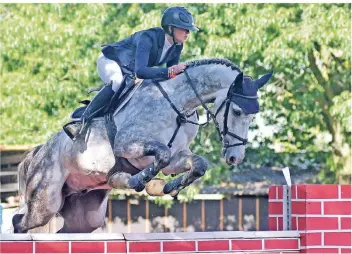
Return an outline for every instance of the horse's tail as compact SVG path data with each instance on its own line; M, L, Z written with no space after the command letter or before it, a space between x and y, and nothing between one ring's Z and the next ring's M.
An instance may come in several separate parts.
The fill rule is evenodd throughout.
M33 158L42 146L43 145L39 145L31 149L26 153L24 154L24 158L18 166L18 175L19 193L21 202L20 206L24 205L25 201L26 184L27 180L27 171Z

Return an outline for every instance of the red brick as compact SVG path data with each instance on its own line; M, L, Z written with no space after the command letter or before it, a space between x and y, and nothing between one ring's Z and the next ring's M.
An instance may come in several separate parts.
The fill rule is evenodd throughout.
M306 185L306 199L338 199L338 185L332 184L310 184Z
M293 199L297 199L297 195L296 190L297 186L296 185L292 185L291 188L291 198Z
M292 214L322 214L321 207L321 202L314 202L296 201L292 201Z
M339 253L339 249L337 248L311 248L307 249L301 250L301 252L306 253L334 253L338 254Z
M270 186L269 189L269 200L276 200L277 198L277 186Z
M166 241L164 242L163 243L163 251L166 252L171 252L188 251L196 251L196 242L194 241Z
M347 253L351 254L352 252L352 248L341 248L341 253Z
M104 253L104 242L100 242L96 241L97 242L78 242L72 241L71 244L71 253Z
M281 202L269 202L268 207L269 205L268 210L270 215L282 215L283 213L283 203Z
M321 233L300 233L301 245L302 246L312 246L316 245L321 246L322 244L322 240L321 242L322 236L321 238Z
M351 199L351 185L341 185L341 198L346 198Z
M324 202L324 214L329 215L351 215L351 202L349 201L331 201L329 202Z
M305 199L306 197L306 185L304 184L300 185L297 185L297 199Z
M292 201L292 214L306 214L306 205L305 207L306 202L304 201Z
M326 218L320 217L322 218L316 217L307 217L303 218L299 217L298 220L298 224L299 230L329 230L338 229L338 218L329 218L331 217Z
M291 224L292 230L297 230L297 217L293 216L291 218Z
M343 218L342 216L341 221L341 229L351 229L351 218Z
M332 245L337 246L337 245L342 246L351 246L351 232L325 232L324 235L324 246L328 245Z
M306 213L309 214L322 214L322 211L321 202L306 202Z
M33 253L33 242L20 242L16 241L10 242L5 242L1 241L0 244L0 253Z
M269 221L267 222L269 222L268 229L271 230L275 231L278 230L277 225L277 217L269 217Z
M309 214L322 214L321 206L321 202L306 202L306 213Z
M129 252L160 252L161 250L161 246L160 242L145 242L139 241L141 242L129 242Z
M284 250L291 249L298 249L298 239L264 239L264 249L268 250L269 249L274 249L272 250L279 249L286 249Z
M306 228L306 218L302 217L299 217L297 218L298 222L298 230L305 230Z
M277 193L278 199L283 199L283 186L278 186L277 189Z
M282 217L278 217L278 230L283 230L283 218Z
M262 241L260 240L231 240L232 248L232 250L261 250L262 248Z
M108 240L107 245L107 253L127 253L127 251L126 242L122 241L111 241L109 242Z
M69 242L35 242L35 252L38 253L69 253Z
M229 241L230 240L219 240L203 241L199 240L198 243L198 251L215 251L226 250L226 251L230 250Z

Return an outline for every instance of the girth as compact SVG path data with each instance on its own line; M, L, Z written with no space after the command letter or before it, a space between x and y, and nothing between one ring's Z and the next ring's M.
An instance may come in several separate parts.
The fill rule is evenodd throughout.
M116 157L115 155L115 164L113 168L109 171L106 177L107 180L113 175L118 172L124 172L132 175L132 176L140 172L140 170L132 165L126 158L120 157Z

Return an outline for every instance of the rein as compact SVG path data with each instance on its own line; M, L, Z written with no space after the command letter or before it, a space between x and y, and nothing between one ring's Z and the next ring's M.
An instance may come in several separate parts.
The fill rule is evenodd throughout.
M208 124L209 123L208 118L206 123L199 124L198 122L194 122L187 119L196 113L198 114L197 110L196 110L192 113L190 115L186 115L186 114L180 112L171 100L166 92L162 87L158 81L155 81L155 83L158 88L163 95L165 99L166 99L177 114L178 115L176 119L177 125L176 129L173 134L170 140L167 145L170 149L172 146L172 144L179 130L179 129L183 124L188 123L195 125L201 126L202 127Z
M230 92L233 87L234 87L235 81L233 81L230 87L226 99L222 103L218 109L215 114L210 110L200 96L196 89L194 84L189 76L187 70L184 70L187 80L191 87L207 114L207 122L200 124L186 119L193 115L196 111L191 114L187 116L186 114L180 112L177 108L173 103L166 92L161 86L158 81L155 81L155 84L177 114L176 123L177 121L177 127L172 137L168 143L168 147L171 148L174 140L177 134L179 129L182 124L189 123L203 127L209 123L212 118L221 141L223 142L226 135L233 137L242 142L240 142L233 144L224 143L224 148L225 150L229 148L242 145L246 145L248 143L248 139L245 139L229 131L227 126L229 110L230 105L232 97L237 96L248 99L257 99L257 96L245 96L241 94ZM217 114L218 114L224 105L226 106L224 114L224 130L221 132L218 121L216 119Z

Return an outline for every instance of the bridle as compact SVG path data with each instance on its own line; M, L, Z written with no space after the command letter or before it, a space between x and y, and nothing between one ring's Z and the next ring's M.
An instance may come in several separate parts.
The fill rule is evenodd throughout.
M222 142L225 150L231 147L245 145L248 143L248 139L243 138L228 130L228 126L227 126L229 111L230 104L234 97L236 96L248 99L257 99L257 96L247 96L233 92L235 84L235 79L231 84L226 98L221 104L215 114L210 110L200 96L196 89L194 84L189 76L187 70L184 70L187 80L207 114L207 121L201 124L188 120L189 117L193 115L196 111L189 115L180 112L172 102L166 92L161 86L158 81L154 82L167 101L169 102L171 106L178 115L176 119L177 127L173 134L173 135L168 144L168 147L172 148L172 144L176 136L181 125L187 123L198 125L202 127L207 125L211 119L213 120L217 131ZM224 119L224 128L222 132L220 129L219 124L216 117L225 104ZM240 142L232 144L224 143L224 139L226 135L228 135L240 141Z

